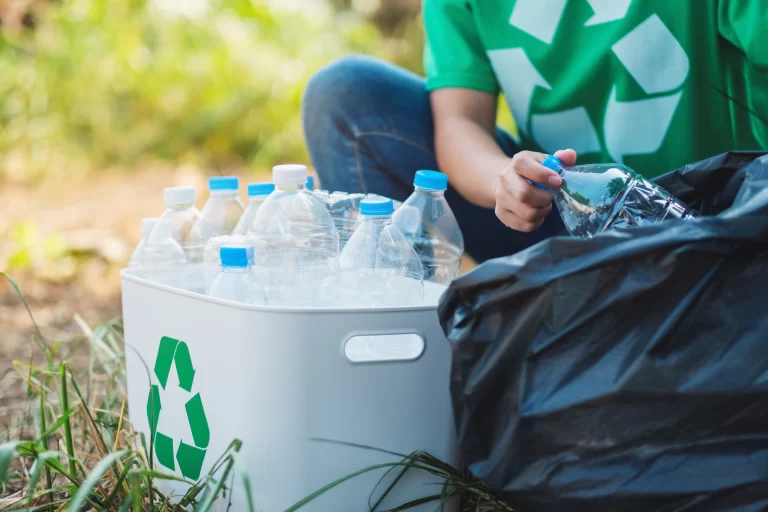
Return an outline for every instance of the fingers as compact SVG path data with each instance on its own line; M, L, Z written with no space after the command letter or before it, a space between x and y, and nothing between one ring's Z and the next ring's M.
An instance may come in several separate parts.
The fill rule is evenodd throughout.
M498 218L507 226L518 231L529 232L539 228L552 210L552 195L550 190L537 187L533 184L539 184L549 188L559 187L562 183L562 179L556 172L546 168L541 164L547 156L541 153L526 151L521 151L514 156L507 167L500 174L495 188L496 207L495 212ZM554 155L566 166L574 165L578 154L573 150L567 149L558 151Z
M525 218L520 217L514 212L505 209L499 205L497 205L495 212L498 218L507 226L518 231L525 232L532 232L539 228L542 224L551 210L551 205L545 209L542 209L542 212Z
M527 179L523 178L515 172L504 173L501 177L502 185L502 189L508 192L516 199L520 202L538 208L544 207L552 203L552 195L548 190L538 188L531 184Z
M564 165L569 166L575 165L577 158L577 154L574 150L570 149L566 149L564 150L560 150L552 154L561 161Z
M557 173L540 165L546 157L545 154L527 151L521 151L512 158L512 169L519 175L529 180L543 185L549 187L556 187L561 185L562 180Z
M507 226L518 231L529 232L539 228L552 210L552 196L548 191L539 189L523 178L513 172L509 172L500 179L499 185L496 189L496 207L495 212L498 218Z

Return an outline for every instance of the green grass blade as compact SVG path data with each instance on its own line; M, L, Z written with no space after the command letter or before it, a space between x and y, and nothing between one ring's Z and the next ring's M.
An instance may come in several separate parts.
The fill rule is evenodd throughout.
M406 503L395 508L386 510L381 512L399 512L419 506L428 503L440 500L442 497L441 493L435 495L429 496L410 501Z
M184 483L190 485L195 485L196 482L191 481L182 477L166 473L160 472L156 470L141 469L137 472L142 476L149 476L155 479L163 480L176 481Z
M371 505L371 501L376 491L383 481L392 471L396 469L395 467L389 468L379 480L369 496L368 504L371 511L375 511L410 468L407 465L403 467L398 475L379 498L375 504ZM407 461L409 459L405 459L403 462Z
M131 498L133 503L134 512L141 512L142 504L140 477L137 473L132 473L130 478L132 483L131 488L132 494Z
M65 440L68 456L69 454L69 464L70 472L73 476L77 475L71 425L68 414L65 414L64 428ZM66 366L63 361L60 365L61 391L61 402L64 411L69 411L69 405L67 385Z
M11 461L15 456L17 448L21 443L21 441L11 441L0 445L0 486L2 486L6 483L8 476L8 470Z
M44 448L48 449L48 437L44 434L46 431L45 400L45 391L41 388L40 395L39 413L40 417L40 431L43 432L40 441ZM51 491L53 485L53 481L50 469L47 464L43 464L46 476L46 490ZM49 512L53 512L53 496L49 494L48 498L49 504L48 508ZM35 486L31 486L33 490Z
M44 431L42 436L37 441L44 445L47 438L63 426L65 422L69 421L69 419L76 409L74 406L65 411L64 414L46 430Z
M44 468L48 468L46 463L47 459L58 456L58 452L43 452L38 455L33 467L28 487L28 506L31 507L32 500L35 496L33 495L38 484Z
M208 512L213 503L219 496L228 476L232 469L234 463L232 459L230 458L221 475L216 481L216 485L206 496L197 510L200 512Z
M119 507L119 512L129 512L130 508L133 503L133 498L132 496L128 496L122 504L120 508Z
M110 510L113 501L117 499L120 490L128 475L128 470L134 466L139 465L135 454L128 458L128 460L124 461L125 466L123 471L118 478L111 492L106 499L103 506L105 510Z
M395 456L404 459L415 455L413 453L409 455L380 448L368 445L325 438L313 437L309 441L315 442L329 444L362 449Z
M75 494L69 506L69 510L78 511L85 503L87 499L100 480L104 473L110 468L113 463L121 457L127 454L129 450L123 450L109 454L98 462L93 468Z
M39 337L40 341L46 340L42 333L32 313L28 303L26 299L15 280L11 276L4 272L0 270L0 276L6 279L11 285L24 306L32 322L38 337Z
M255 512L255 508L253 500L250 478L241 455L239 452L233 452L232 456L235 464L235 470L240 473L246 496L249 512Z
M401 463L384 463L371 466L354 472L339 478L330 483L286 509L284 512L295 512L308 503L312 501L319 496L325 493L331 489L351 479L363 474L380 469L401 465Z
M227 449L212 465L208 473L208 475L192 486L182 498L180 501L180 506L185 507L191 505L201 491L207 489L207 483L212 475L214 475L223 465L229 461L229 458L232 451L239 451L242 445L242 441L235 439L230 444Z

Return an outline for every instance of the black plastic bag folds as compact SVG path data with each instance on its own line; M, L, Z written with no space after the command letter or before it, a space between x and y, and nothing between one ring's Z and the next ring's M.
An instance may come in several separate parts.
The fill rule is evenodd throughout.
M697 220L669 222L605 233L590 240L556 237L516 255L487 262L453 283L442 299L439 318L454 349L451 388L457 429L464 458L471 471L519 511L768 511L768 156L757 153L729 153L687 166L657 179L658 183L702 214Z

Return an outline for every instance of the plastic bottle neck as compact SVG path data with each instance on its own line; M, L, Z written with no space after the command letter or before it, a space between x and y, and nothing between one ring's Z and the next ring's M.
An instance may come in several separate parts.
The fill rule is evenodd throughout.
M303 191L307 190L305 184L293 185L295 184L287 184L285 185L276 185L276 189L280 191L289 192L296 192Z
M265 201L269 194L262 194L264 195L260 195L250 196L248 197L249 203L260 203L264 201Z
M428 189L426 188L415 186L415 192L423 196L433 198L437 198L444 197L446 191L442 190Z
M248 271L248 267L240 267L222 266L222 272L226 273L243 274L247 273Z
M375 216L361 215L361 222L364 223L376 225L381 225L381 226L389 224L391 221L392 217L391 215L381 216Z
M237 190L210 190L210 197L223 198L235 198L237 195Z
M181 211L190 209L194 207L194 203L179 203L177 204L168 204L166 205L169 210L177 211Z

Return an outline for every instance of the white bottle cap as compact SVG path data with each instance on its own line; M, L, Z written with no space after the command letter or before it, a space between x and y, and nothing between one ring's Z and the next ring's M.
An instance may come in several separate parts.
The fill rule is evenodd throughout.
M195 203L196 193L194 187L169 187L164 189L164 201L167 206L174 205Z
M141 222L141 233L143 238L147 237L157 222L157 218L144 218Z
M285 165L278 165L273 167L273 181L276 186L297 185L305 185L307 181L307 175L308 173L306 165L296 164L289 164Z

